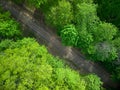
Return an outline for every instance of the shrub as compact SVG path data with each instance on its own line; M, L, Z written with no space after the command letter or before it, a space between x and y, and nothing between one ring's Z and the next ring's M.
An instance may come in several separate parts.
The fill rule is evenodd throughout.
M75 27L74 25L68 25L64 27L62 31L61 29L61 33L62 43L64 43L65 45L72 46L76 46L77 44L78 36L78 32Z

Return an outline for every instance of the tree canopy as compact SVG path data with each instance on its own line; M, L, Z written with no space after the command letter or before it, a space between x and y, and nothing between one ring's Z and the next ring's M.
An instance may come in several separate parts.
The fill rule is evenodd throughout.
M0 8L0 39L8 38L12 38L16 39L14 38L18 39L16 38L20 37L21 33L20 31L20 27L18 23L19 22L17 22L12 18L11 20L11 16L9 12L8 11L6 12L2 10L4 9Z
M88 87L89 89L87 90L91 90L90 88L94 88L96 90L100 90L102 83L99 78L95 75L90 75L84 76L80 75L75 71L65 66L61 60L49 54L45 47L38 44L34 39L30 38L25 38L21 40L19 40L16 42L10 42L9 40L3 41L0 43L0 52L0 59L1 57L0 64L0 89L3 89L8 90L6 89L13 90L26 90L30 89L41 90L43 89L48 90L66 90L70 89L75 90L77 89L82 90L86 90ZM1 43L2 44L2 46L4 42L4 45L10 43L10 44L3 48L3 46L1 47ZM95 84L95 86L93 85L92 87L92 84ZM93 78L94 80L94 81L92 80Z

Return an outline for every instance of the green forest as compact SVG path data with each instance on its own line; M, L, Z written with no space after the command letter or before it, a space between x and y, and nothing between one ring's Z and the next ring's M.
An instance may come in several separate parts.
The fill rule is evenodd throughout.
M79 89L80 90L100 90L102 87L102 83L100 79L97 75L92 74L86 75L81 75L77 72L76 71L71 69L66 65L60 59L49 54L45 46L41 45L40 46L34 38L29 38L22 37L22 33L20 30L20 24L13 19L14 18L11 19L10 13L2 10L1 8L0 13L0 39L1 37L0 46L0 90L54 90L71 90L69 89L75 90Z
M61 41L64 46L69 46L79 49L82 54L86 56L86 58L100 64L103 67L110 73L113 81L120 83L120 24L119 26L120 20L120 12L119 8L120 4L120 0L7 0L13 2L19 6L25 5L31 9L37 10L43 14L44 18L46 24L56 30L56 34L60 37ZM92 74L83 75L66 65L63 60L59 59L59 58L52 55L48 52L45 46L39 44L34 38L28 37L24 37L20 23L15 20L11 15L9 11L4 10L0 6L0 90L108 90L102 87L103 83L98 75Z

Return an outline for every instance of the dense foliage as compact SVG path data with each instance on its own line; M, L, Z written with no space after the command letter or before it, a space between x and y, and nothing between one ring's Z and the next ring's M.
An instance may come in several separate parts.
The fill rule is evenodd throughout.
M107 54L110 53L112 54L107 55L103 54L103 58L101 59L97 56L100 56L95 54L99 54L97 45L98 47L99 43L102 43L106 42L110 44L111 44L111 40L113 39L116 34L118 30L115 26L109 23L103 22L100 21L98 16L97 15L97 5L93 3L93 0L88 0L84 1L78 0L77 1L71 0L70 1L64 0L61 1L57 0L57 1L54 5L47 8L48 10L49 11L45 12L45 18L46 18L48 23L52 24L54 26L59 30L60 30L60 34L62 41L65 45L74 46L80 48L82 48L82 51L87 54L89 54L90 57L93 57L93 59L97 61L109 61L113 60L117 58L117 53L115 48L113 51L114 45L109 45L113 48L110 48ZM104 53L104 49L99 52ZM109 36L108 34L109 32ZM92 56L96 56L94 57ZM108 47L109 49L109 46Z
M23 40L19 40L16 42L9 40L2 41L0 44L0 50L2 50L0 53L0 59L1 57L0 64L0 89L11 90L26 90L30 89L41 90L64 90L62 89L66 90L70 89L75 90L77 89L82 90L94 90L100 90L101 84L102 84L99 78L95 75L80 76L78 73L65 66L59 59L54 57L48 53L44 46L40 46L34 39L30 38L24 38ZM94 84L93 86L91 85Z
M99 6L98 7L98 11L97 9L98 13L98 17L99 16L101 20L113 23L114 24L118 27L120 28L120 23L119 25L120 17L120 8L119 10L120 4L120 0L95 0L95 1Z
M62 0L58 2L58 5L56 5L50 8L50 12L49 10L45 15L46 19L49 23L53 25L58 29L59 29L63 26L71 23L72 19L73 19L72 14L72 8L70 2L69 2L65 0Z
M64 26L63 30L61 32L62 42L66 45L72 46L76 46L77 45L78 33L74 25L67 25L65 26Z
M40 5L47 2L47 0L10 0L12 1L19 5L22 5L23 3L27 3L28 5L33 6L36 8L40 8Z
M1 7L0 10L0 39L8 38L12 38L17 39L19 36L20 38L21 32L20 31L20 27L18 23L13 19L12 20L9 12L7 12L3 11Z
M37 8L40 8L40 5L48 1L46 0L25 0L29 5L34 6Z

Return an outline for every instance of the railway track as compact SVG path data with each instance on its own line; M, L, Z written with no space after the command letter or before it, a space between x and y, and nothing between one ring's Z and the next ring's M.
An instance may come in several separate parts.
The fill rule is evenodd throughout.
M4 0L0 0L0 5L4 7L4 9L9 10L11 13L15 18L16 19L20 22L21 22L21 24L28 28L29 32L34 33L34 35L39 43L42 43L46 45L50 53L51 53L56 56L60 56L59 57L64 59L66 60L79 71L84 74L94 73L98 75L104 83L105 87L115 87L113 88L117 87L117 83L116 85L110 78L110 74L102 67L100 65L89 60L86 60L84 56L77 50L76 49L71 47L67 47L63 45L62 44L59 39L57 35L49 28L42 23L38 22L32 15L30 12L23 7L22 8L16 5L11 2L8 2Z

